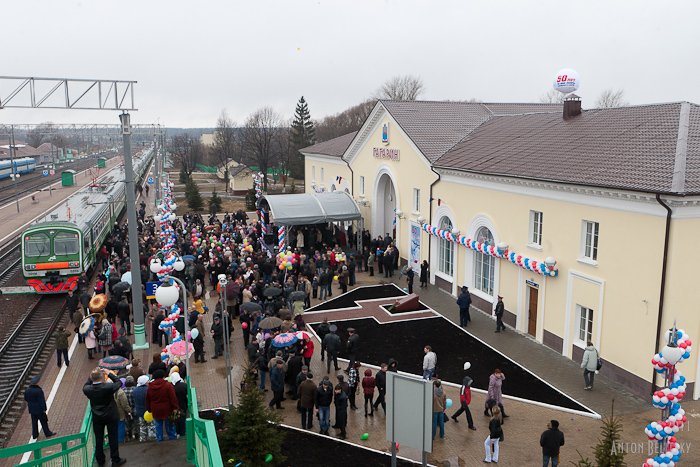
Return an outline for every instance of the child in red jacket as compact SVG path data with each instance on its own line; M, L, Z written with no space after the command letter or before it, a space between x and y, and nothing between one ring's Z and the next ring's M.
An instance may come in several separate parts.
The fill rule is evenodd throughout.
M366 369L364 373L364 377L362 381L362 385L364 397L365 417L368 417L367 407L369 402L370 411L369 416L373 417L373 399L376 383L375 377L372 376L372 372L370 369Z
M466 415L469 429L476 430L469 407L471 400L471 385L473 381L469 376L465 375L463 381L463 383L460 389L460 407L451 418L456 422L458 422L457 418L461 413L466 412ZM470 363L466 362L464 366L465 371L470 368Z

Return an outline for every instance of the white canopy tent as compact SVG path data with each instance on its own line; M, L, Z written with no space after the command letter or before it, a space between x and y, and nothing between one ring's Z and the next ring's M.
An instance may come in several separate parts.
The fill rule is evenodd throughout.
M331 192L273 195L263 195L258 201L259 206L268 205L270 214L276 224L288 226L352 221L361 219L361 214L357 205L349 193L342 191Z

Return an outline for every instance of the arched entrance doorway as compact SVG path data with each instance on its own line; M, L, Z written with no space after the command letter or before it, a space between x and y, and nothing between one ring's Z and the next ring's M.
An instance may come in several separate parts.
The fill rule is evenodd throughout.
M396 234L395 211L397 204L396 190L391 176L386 172L381 174L377 180L374 203L374 213L372 225L372 234L375 239L378 235L385 236L388 232L395 241Z

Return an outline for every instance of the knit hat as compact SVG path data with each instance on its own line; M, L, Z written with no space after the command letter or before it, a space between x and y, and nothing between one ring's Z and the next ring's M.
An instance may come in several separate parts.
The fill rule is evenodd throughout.
M137 381L137 386L143 386L147 384L149 380L149 377L146 375L142 375L141 377L140 375Z
M178 382L182 381L182 379L178 372L172 372L170 376L170 380L173 385L177 384Z

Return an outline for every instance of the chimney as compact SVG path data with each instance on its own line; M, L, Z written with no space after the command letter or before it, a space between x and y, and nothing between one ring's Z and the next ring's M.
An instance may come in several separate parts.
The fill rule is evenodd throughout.
M567 120L577 116L581 114L581 98L575 94L572 93L565 98L563 104L563 119Z

